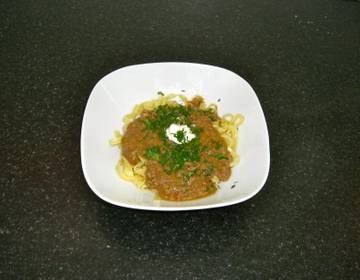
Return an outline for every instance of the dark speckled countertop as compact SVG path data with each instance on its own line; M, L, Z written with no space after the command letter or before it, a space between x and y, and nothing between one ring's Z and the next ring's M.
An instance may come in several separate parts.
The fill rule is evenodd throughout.
M84 1L24 1L0 1L0 146L0 279L359 279L360 265L360 3L356 1L324 0L280 1L230 1ZM90 190L83 177L80 160L80 133L82 117L88 96L96 82L107 73L127 65L157 61L182 61L207 63L227 68L244 77L255 89L267 118L271 147L271 168L268 180L262 191L249 201L229 207L205 211L169 213L137 211L113 206L102 201Z

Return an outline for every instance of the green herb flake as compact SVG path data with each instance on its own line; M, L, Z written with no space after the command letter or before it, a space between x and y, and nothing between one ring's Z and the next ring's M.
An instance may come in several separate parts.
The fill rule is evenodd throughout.
M186 136L184 130L181 130L177 131L174 135L177 140L181 143L185 143L187 139L186 140Z
M209 150L209 147L205 145L204 144L201 148L201 151L204 152Z
M154 130L153 127L154 127L154 123L152 119L144 119L143 122L144 123L147 130Z
M156 93L161 96L164 96L165 94L163 92L159 91Z
M160 158L160 153L161 155L160 148L159 146L155 146L150 148L145 151L145 157L149 159L155 160L159 160Z
M211 155L211 156L216 158L220 160L226 160L229 158L225 155L221 154L215 154Z
M211 141L214 146L216 150L219 150L222 146L220 142L218 141L213 140Z
M213 165L209 165L203 172L205 176L210 176L212 175L214 171L214 167Z
M184 175L184 179L186 183L187 182L191 179L190 178L197 174L198 170L196 167L195 169L191 170L191 171Z
M203 130L204 129L195 126L193 127L192 128L192 132L197 136L201 135L200 134Z
M184 106L180 105L174 106L165 105L161 105L155 109L155 117L148 120L147 128L151 130L156 131L166 130L170 125L174 123L185 124L189 124L190 122L189 118L190 110Z

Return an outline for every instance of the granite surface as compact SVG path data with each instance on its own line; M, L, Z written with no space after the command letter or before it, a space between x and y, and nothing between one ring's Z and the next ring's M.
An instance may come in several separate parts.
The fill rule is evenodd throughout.
M82 1L0 1L0 146L0 279L359 279L360 271L360 87L360 3L356 1L322 0L282 1L234 1ZM250 201L229 207L205 211L169 213L137 211L113 206L102 201L90 190L83 177L80 160L80 133L82 117L88 96L96 82L106 74L123 66L154 61L181 61L206 63L228 68L248 80L258 95L268 122L271 147L271 169L265 188Z

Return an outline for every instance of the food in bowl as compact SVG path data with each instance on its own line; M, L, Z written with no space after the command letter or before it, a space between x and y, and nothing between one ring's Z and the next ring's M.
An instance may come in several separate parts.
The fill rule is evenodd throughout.
M244 117L239 114L227 114L219 116L216 103L207 105L203 97L198 95L190 99L180 94L164 94L160 91L157 99L144 102L135 106L132 112L124 117L124 123L123 134L115 130L115 138L111 140L111 144L119 147L121 152L120 159L115 169L121 178L132 183L141 188L155 191L159 199L174 201L184 201L203 198L211 195L217 192L219 182L226 181L230 178L232 167L239 162L239 156L236 151L238 139L238 128L244 121Z

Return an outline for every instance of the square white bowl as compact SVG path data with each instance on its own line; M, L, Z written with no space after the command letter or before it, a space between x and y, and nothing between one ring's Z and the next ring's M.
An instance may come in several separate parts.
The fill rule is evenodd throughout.
M102 199L112 204L135 209L173 211L202 209L220 207L234 204L247 200L261 190L267 178L270 164L269 140L265 118L259 101L254 91L246 81L236 74L230 71L219 67L203 64L166 62L135 65L122 68L107 75L96 84L89 97L83 119L81 135L81 159L84 176L91 189ZM109 139L113 137L114 130L122 130L124 115L130 113L135 105L148 100L157 98L157 91L170 92L179 92L185 90L182 94L189 96L199 93L204 97L207 103L217 103L220 115L227 113L239 113L245 116L245 122L239 127L239 135L238 152L240 156L240 163L233 168L231 178L226 182L221 183L217 193L206 198L183 202L173 202L154 199L154 192L141 190L132 184L123 180L117 175L115 168L120 156L119 148L109 146Z

